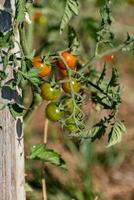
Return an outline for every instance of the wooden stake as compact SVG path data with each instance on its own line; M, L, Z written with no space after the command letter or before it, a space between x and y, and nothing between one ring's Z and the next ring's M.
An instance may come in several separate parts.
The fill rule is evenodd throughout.
M42 188L43 200L47 200L46 184L45 178L44 167L44 161L43 163L43 175L42 184ZM43 140L44 144L47 144L48 128L48 120L49 119L45 118L44 129L44 135L43 133L44 137Z

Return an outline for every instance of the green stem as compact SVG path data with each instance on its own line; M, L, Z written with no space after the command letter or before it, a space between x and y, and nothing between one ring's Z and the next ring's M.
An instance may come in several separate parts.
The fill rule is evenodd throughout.
M86 71L87 68L91 65L92 65L105 56L109 54L114 53L120 51L124 46L125 48L126 44L123 44L119 45L119 46L109 50L105 51L104 53L98 54L92 58L85 64L81 70L79 70L80 73Z
M25 28L24 24L23 23L22 27L19 28L20 40L21 45L24 55L28 55L29 53L29 52L26 39Z

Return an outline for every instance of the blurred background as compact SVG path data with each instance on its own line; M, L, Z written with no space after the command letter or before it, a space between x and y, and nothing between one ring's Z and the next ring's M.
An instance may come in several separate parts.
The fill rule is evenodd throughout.
M121 143L109 148L106 148L106 143L103 139L94 143L91 143L87 140L78 145L78 143L67 136L62 130L57 123L49 123L48 136L48 146L53 148L56 151L61 154L67 164L68 170L61 169L46 163L45 168L45 173L47 185L48 200L134 200L134 126L134 70L134 52L118 53L120 52L114 54L115 62L120 74L120 82L123 87L122 102L119 113L121 119L123 119L127 128L127 134L124 135ZM59 28L65 5L65 0L35 0L35 7L31 10L32 24L27 31L27 37L31 40L29 48L34 49L38 49L38 54L43 55L67 48L66 29L62 35L59 35ZM104 0L81 0L80 13L78 17L74 17L71 24L77 32L81 42L80 57L83 62L92 55L95 42L97 28L99 27L100 19L99 8L104 5ZM117 44L126 39L127 32L134 35L134 0L112 0L113 22L112 29L116 34L116 38ZM44 123L44 115L45 103L39 102L34 108L34 112L25 119L25 143L26 155L28 155L30 151L30 147L35 144L42 143L43 139ZM28 184L27 187L27 200L38 200L42 198L41 173L41 166L40 162L26 160L26 180ZM25 97L25 104L30 104L30 100L32 96L27 88L27 95ZM89 118L92 120L93 115L98 115L98 111L91 108Z

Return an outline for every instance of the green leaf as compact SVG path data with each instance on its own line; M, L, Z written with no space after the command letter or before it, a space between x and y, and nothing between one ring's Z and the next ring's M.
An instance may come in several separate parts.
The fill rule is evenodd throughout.
M39 77L39 74L40 70L36 68L34 68L30 69L27 73L22 73L23 76L27 79L36 87L38 87L41 81Z
M102 82L100 81L103 81L106 75L106 65L105 63L101 74L97 82L97 86L98 85Z
M119 80L118 82L119 76L117 69L114 67L112 69L112 73L111 80L109 82L108 87L114 87L119 86Z
M65 8L64 14L62 18L60 29L60 33L62 33L64 29L71 19L73 15L78 15L79 7L79 0L67 0Z
M92 139L91 140L92 142L96 140L96 139L100 139L105 133L106 131L106 127L103 122L104 121L101 121L99 122L92 127L89 131L87 131L85 136L88 138L88 137Z
M1 81L5 79L6 79L7 75L5 72L0 70L0 81Z
M114 33L112 31L111 26L113 19L111 13L111 1L106 1L105 5L103 7L100 11L101 16L102 20L101 18L101 24L99 29L97 33L97 41L100 42L101 40L101 43L107 43L111 45L112 45L112 42L114 38Z
M12 45L11 36L11 32L5 33L7 34L4 34L0 32L0 47L7 47Z
M115 145L115 144L120 142L122 138L122 134L126 132L126 128L124 124L120 121L119 121L115 122L115 123L111 129L110 134L109 132L108 144L107 148L108 147Z
M16 117L21 117L23 114L24 107L23 106L16 103L12 104L8 104L8 105L10 112L14 119L18 118Z
M26 0L17 0L16 7L16 19L18 23L22 23L23 22L25 18L25 13L26 9L25 5L26 7Z
M48 162L55 165L65 168L65 162L61 157L61 155L53 151L55 150L47 148L45 144L39 144L37 145L32 147L31 152L30 159L39 160L41 160L45 162Z

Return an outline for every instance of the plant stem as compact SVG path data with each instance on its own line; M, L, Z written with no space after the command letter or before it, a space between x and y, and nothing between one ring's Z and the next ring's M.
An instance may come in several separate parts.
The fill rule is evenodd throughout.
M87 68L92 65L97 61L107 55L113 53L120 51L120 50L127 45L124 44L122 44L118 46L109 50L108 50L101 54L98 54L90 59L83 67L81 70L79 70L80 73L86 71Z

